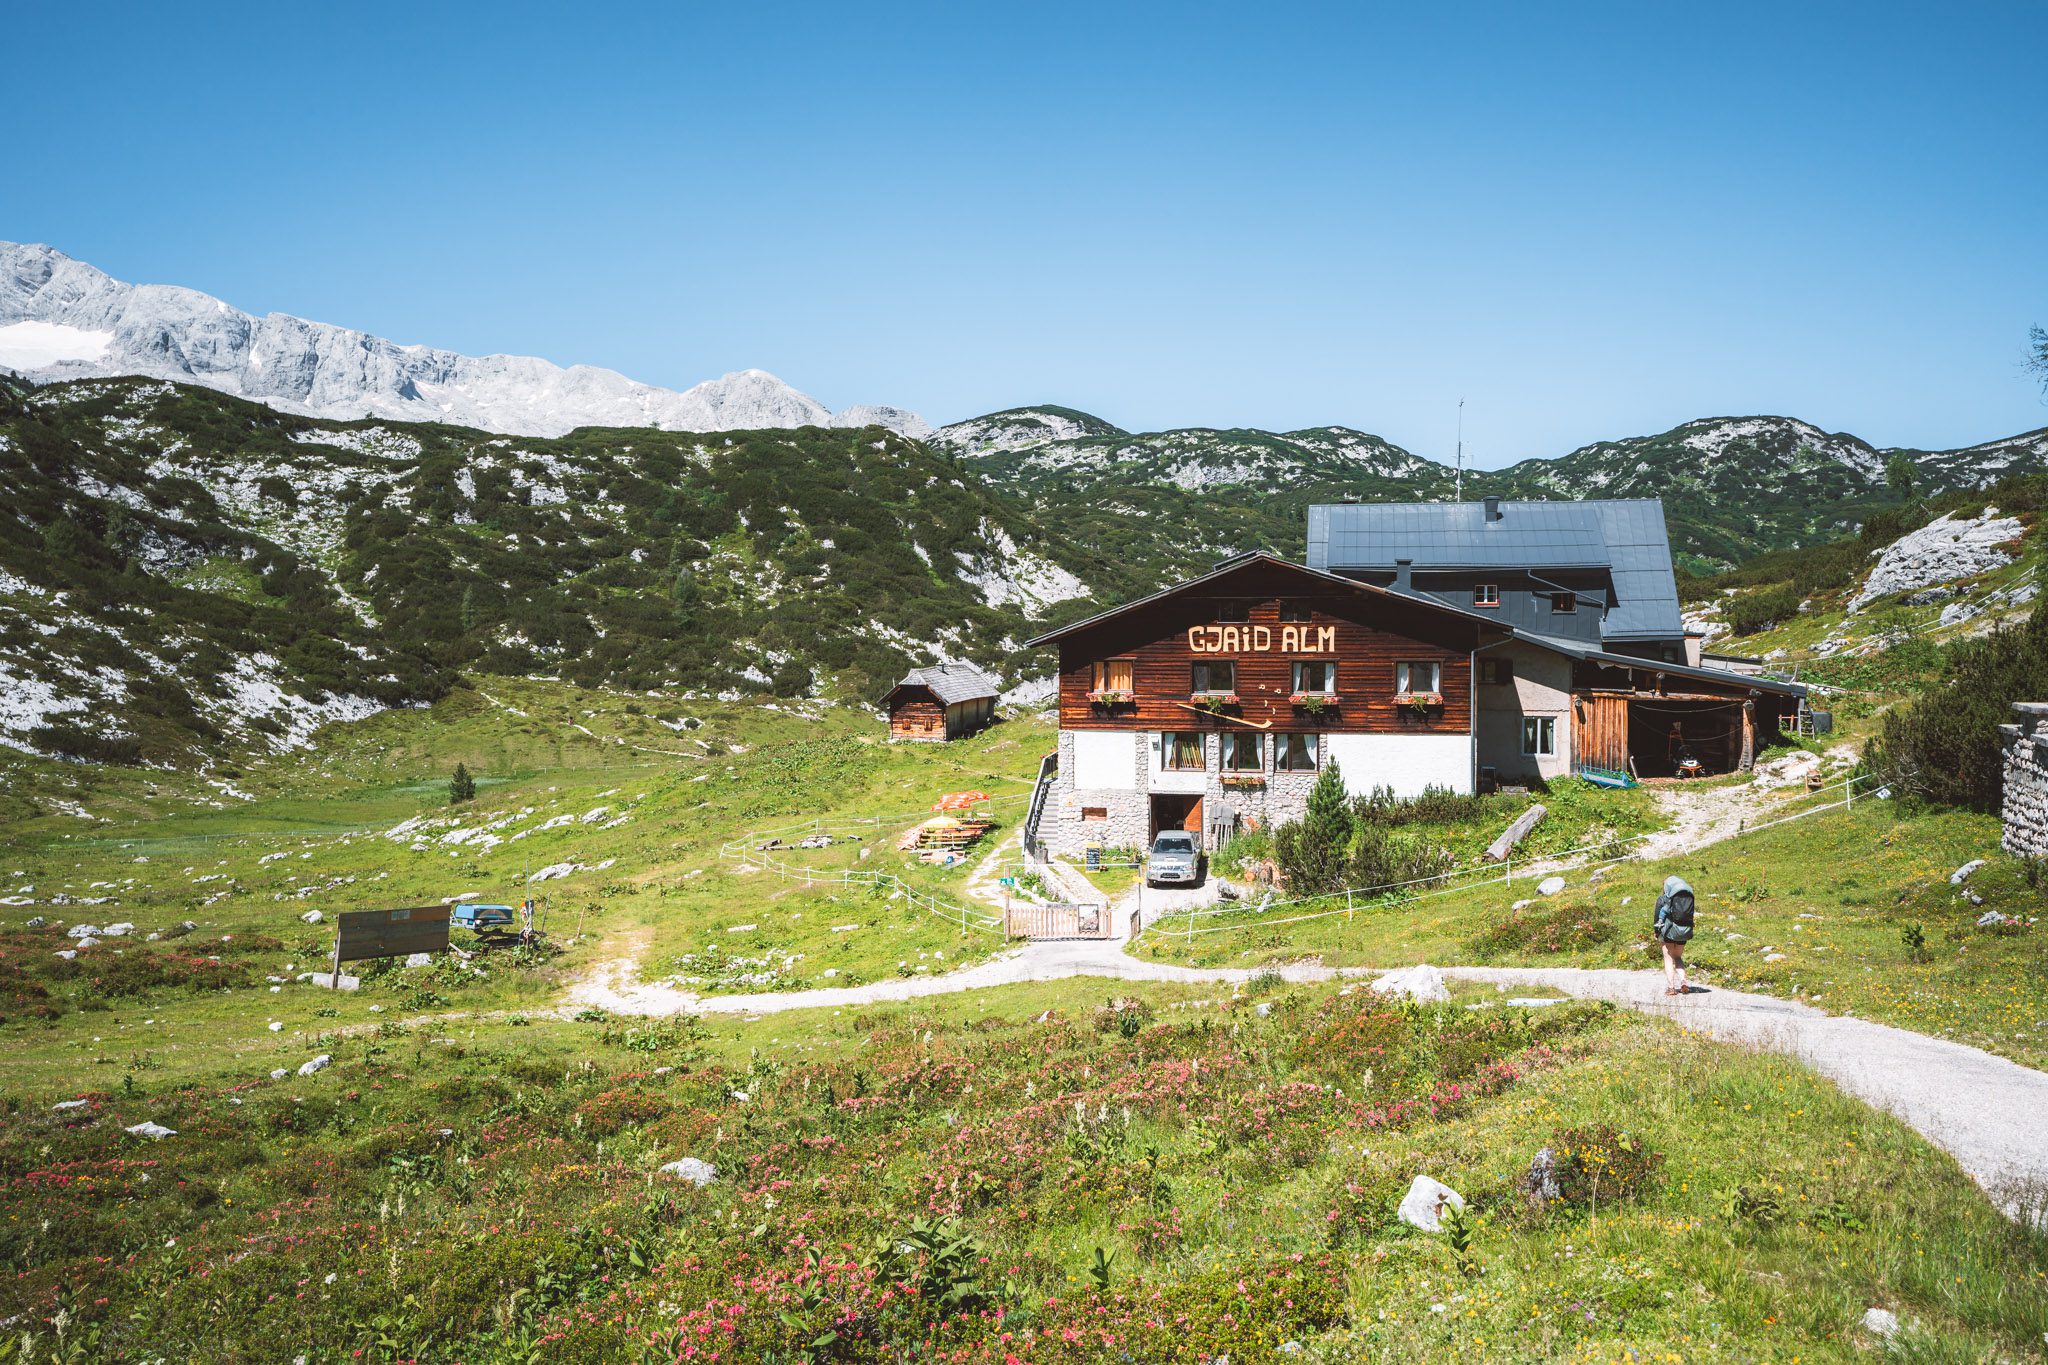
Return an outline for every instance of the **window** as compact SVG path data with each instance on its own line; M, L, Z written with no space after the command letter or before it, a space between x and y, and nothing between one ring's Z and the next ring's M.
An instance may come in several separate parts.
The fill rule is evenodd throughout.
M1113 659L1095 663L1093 667L1093 690L1097 692L1118 692L1129 694L1133 689L1134 661L1130 659Z
M1245 623L1250 621L1250 602L1241 600L1218 602L1216 612L1216 620L1225 623Z
M1221 768L1227 772L1257 772L1263 769L1262 736L1235 731L1225 731L1219 735L1221 742Z
M1095 821L1099 822L1107 820L1107 807L1088 807L1084 806L1081 813L1082 819L1086 821Z
M1555 752L1555 717L1524 717L1522 731L1522 751L1525 756L1552 756Z
M1200 732L1172 732L1162 735L1162 764L1165 769L1176 771L1200 771L1206 768L1204 737Z
M1282 602L1279 611L1279 620L1283 623L1309 623L1312 619L1312 610L1307 604L1296 602Z
M1286 733L1275 736L1275 768L1281 771L1316 771L1318 767L1319 749L1319 736L1314 733Z
M1512 660L1491 658L1479 660L1479 683L1490 685L1499 685L1511 683L1513 679Z
M1561 592L1550 593L1550 609L1553 614L1570 614L1576 612L1576 594L1572 592Z
M1497 607L1501 604L1498 584L1476 584L1473 590L1473 606L1478 607Z
M1196 693L1227 693L1235 690L1234 662L1230 660L1208 660L1194 662L1191 666L1191 692Z
M1292 664L1292 684L1294 693L1332 693L1336 692L1335 667L1333 662L1313 661L1297 661Z
M1396 692L1401 695L1432 694L1440 691L1440 664L1434 661L1403 661L1396 664Z

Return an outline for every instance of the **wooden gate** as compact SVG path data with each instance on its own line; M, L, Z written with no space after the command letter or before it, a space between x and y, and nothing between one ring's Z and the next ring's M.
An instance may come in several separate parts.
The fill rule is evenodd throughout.
M1009 937L1036 940L1098 940L1110 937L1110 908L1104 903L1053 903L1043 904L1012 902L1006 916L1006 929Z
M1574 765L1594 767L1624 772L1629 770L1628 733L1628 700L1624 695L1592 693L1576 695L1574 699L1574 727L1572 757Z

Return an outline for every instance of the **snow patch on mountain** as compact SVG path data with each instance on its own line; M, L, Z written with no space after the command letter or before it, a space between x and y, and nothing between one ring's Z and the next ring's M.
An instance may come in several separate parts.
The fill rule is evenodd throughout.
M47 378L141 375L197 383L287 411L326 418L437 421L517 435L558 436L585 425L695 431L879 424L915 437L930 432L920 417L899 408L866 404L838 414L773 375L758 369L736 371L681 392L634 381L614 371L580 364L564 368L534 357L499 355L471 357L275 313L259 319L198 291L167 286L127 284L47 246L0 242L0 367Z

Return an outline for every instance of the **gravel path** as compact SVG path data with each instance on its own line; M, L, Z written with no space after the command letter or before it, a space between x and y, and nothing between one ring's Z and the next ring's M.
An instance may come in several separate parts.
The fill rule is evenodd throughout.
M1858 1098L1900 1119L1945 1151L2010 1215L2048 1224L2048 1145L2038 1141L2048 1114L2048 1075L1970 1047L1855 1018L1828 1015L1811 1006L1756 994L1713 989L1685 997L1665 997L1658 972L1608 969L1446 967L1446 978L1523 987L1549 987L1574 997L1603 999L1670 1019L1717 1040L1791 1056ZM847 1008L1076 976L1199 984L1240 983L1258 974L1250 969L1180 967L1129 957L1115 941L1039 942L985 963L940 975L890 979L856 987L700 997L666 986L636 982L632 957L608 962L571 990L571 1002L628 1014L661 1015L684 1012L753 1016L809 1008ZM1295 983L1379 975L1378 970L1297 964L1276 969Z

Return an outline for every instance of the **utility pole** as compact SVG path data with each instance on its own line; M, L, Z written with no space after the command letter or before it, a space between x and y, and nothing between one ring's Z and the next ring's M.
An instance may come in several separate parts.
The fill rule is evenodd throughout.
M1461 397L1458 402L1457 425L1457 451L1456 464L1457 470L1455 484L1454 501L1462 501L1462 484L1463 466L1462 443L1462 410L1466 401Z

